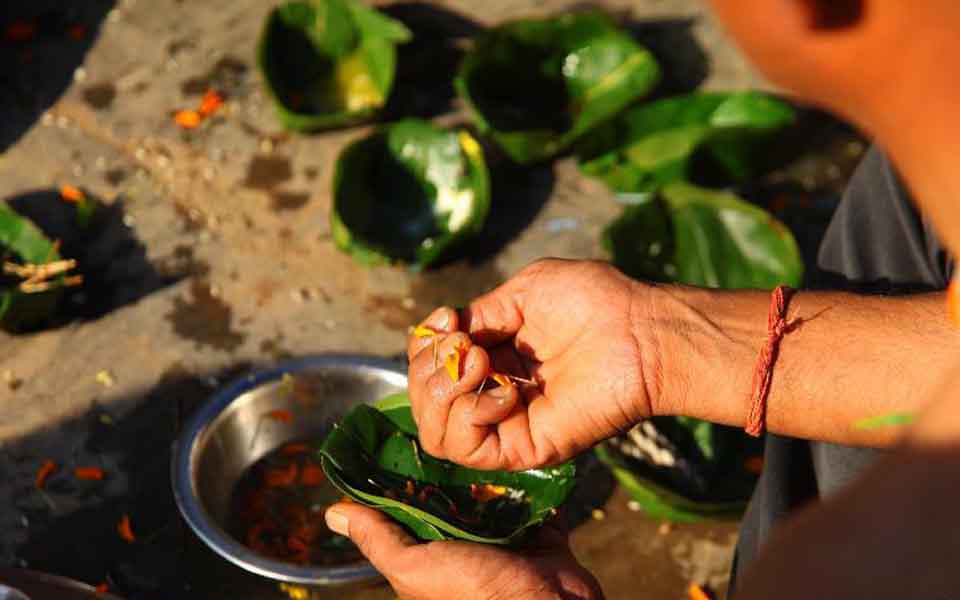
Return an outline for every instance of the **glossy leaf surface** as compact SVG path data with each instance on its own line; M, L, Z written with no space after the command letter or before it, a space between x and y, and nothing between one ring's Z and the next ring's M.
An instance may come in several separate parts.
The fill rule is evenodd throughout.
M324 441L320 450L323 467L331 482L352 499L380 510L402 523L422 540L458 539L491 544L507 544L519 539L525 531L540 524L562 504L573 487L575 471L571 463L545 469L519 472L473 470L431 457L420 448L408 401L403 395L389 398L377 408L365 405L358 406L340 422ZM471 487L484 485L507 491L501 496L482 503L474 498Z
M501 25L483 34L462 64L454 85L468 106L480 132L493 138L515 162L529 163L548 158L564 150L576 140L652 90L659 80L660 72L653 56L603 13L593 11L543 19L521 20Z
M409 119L392 124L368 137L353 143L342 152L336 164L331 225L335 244L365 264L381 264L400 261L419 267L426 267L439 260L457 243L480 232L490 208L490 178L480 145L465 131L452 131L439 128L424 121Z

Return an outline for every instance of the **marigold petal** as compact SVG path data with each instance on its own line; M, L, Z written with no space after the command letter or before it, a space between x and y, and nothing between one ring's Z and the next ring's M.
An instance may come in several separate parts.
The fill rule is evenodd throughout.
M133 532L129 515L128 514L124 514L117 526L117 531L121 538L129 543L135 542L136 538Z
M193 129L197 127L202 123L203 117L199 112L192 110L181 110L176 113L174 117L175 122L181 127L185 129Z

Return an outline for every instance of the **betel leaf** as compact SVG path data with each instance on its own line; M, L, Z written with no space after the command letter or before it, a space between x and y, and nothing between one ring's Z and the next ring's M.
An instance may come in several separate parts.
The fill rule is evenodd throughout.
M695 165L703 165L712 172L718 172L727 181L741 181L751 176L764 161L760 153L773 134L794 122L797 114L790 104L759 92L750 91L737 93L697 93L665 99L631 108L583 140L578 149L583 172L602 180L617 192L632 194L648 194L671 182L694 179ZM706 159L697 163L696 158Z
M258 47L258 63L281 122L288 129L303 131L324 129L356 123L370 118L386 104L394 82L396 67L396 45L408 41L412 35L405 26L356 0L303 0L281 4L267 18Z
M609 16L597 10L548 18L520 20L504 24L485 32L465 58L455 80L455 87L468 106L480 132L493 138L515 162L528 163L548 158L569 147L574 141L652 90L659 80L660 71L652 55L616 25Z
M730 193L709 190L686 183L675 183L662 188L658 194L625 208L621 216L604 230L603 243L617 268L636 278L726 289L769 289L782 284L796 286L803 280L803 263L798 247L790 231L770 214Z
M595 447L595 453L601 461L609 467L616 478L625 488L632 498L639 503L643 511L652 518L674 522L697 522L708 518L717 519L736 519L741 516L746 506L746 499L723 502L714 502L693 500L669 488L642 477L635 465L631 465L604 444Z
M19 215L5 203L0 202L0 264L8 261L23 264L35 264L40 265L59 260L60 256L54 244L28 219ZM11 276L4 276L0 269L0 328L14 331L34 326L49 317L55 309L62 289L56 288L48 291L26 294L19 289L19 279Z
M752 288L769 289L782 284L797 286L802 282L803 265L799 250L789 230L765 211L730 194L697 187L687 183L671 183L660 189L656 195L638 197L636 205L626 206L621 216L605 229L603 241L616 267L636 278L724 289ZM760 451L742 431L690 418L668 417L650 421L676 458L666 464L620 455L614 447L598 453L647 512L664 519L685 521L739 512L744 507L755 477L745 469L745 460ZM627 443L622 436L609 443Z
M365 264L381 264L402 261L419 268L428 266L443 258L460 241L481 231L490 208L490 180L481 147L468 132L441 129L425 121L409 119L392 124L348 146L338 158L335 169L331 225L334 242L341 249Z
M519 472L474 470L432 457L420 447L408 400L400 394L385 400L376 407L360 405L340 421L324 441L320 449L322 466L331 482L353 500L381 510L409 528L418 538L425 540L457 539L490 544L508 544L518 540L531 528L538 526L564 502L574 485L575 470L571 463L549 468ZM480 501L472 486L496 486L497 495Z

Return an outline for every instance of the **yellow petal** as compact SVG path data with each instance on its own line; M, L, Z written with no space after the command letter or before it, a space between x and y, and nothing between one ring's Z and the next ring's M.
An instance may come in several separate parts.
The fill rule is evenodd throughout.
M436 331L429 327L424 325L417 325L413 331L413 335L418 338L428 338L437 335Z

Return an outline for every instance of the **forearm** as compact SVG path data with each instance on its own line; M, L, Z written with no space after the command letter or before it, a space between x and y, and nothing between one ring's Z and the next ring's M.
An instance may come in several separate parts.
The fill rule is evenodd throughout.
M822 504L811 506L781 527L747 574L737 596L746 600L777 598L781 600L819 598L869 598L876 600L915 598L954 598L960 578L955 566L960 547L960 537L952 525L960 495L960 480L955 476L960 466L960 404L956 397L955 386L949 386L918 424L911 430L907 444L875 466L860 482Z
M852 426L859 419L895 412L914 412L932 393L937 382L960 350L960 337L952 334L941 293L898 297L865 296L842 293L800 291L791 298L788 311L788 332L781 342L768 399L766 423L768 431L790 436L855 445L884 445L895 439L895 430L861 431ZM766 340L770 293L759 291L717 291L675 286L658 286L649 291L652 298L645 322L637 329L646 329L657 348L655 413L684 415L743 427L749 408L749 393L760 349Z

